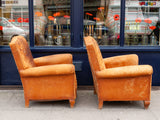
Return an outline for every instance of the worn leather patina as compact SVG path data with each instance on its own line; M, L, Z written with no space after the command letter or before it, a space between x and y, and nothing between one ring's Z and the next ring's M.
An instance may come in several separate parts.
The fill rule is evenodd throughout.
M89 36L84 38L85 44L87 49L88 57L92 73L94 83L95 93L97 94L99 102L99 108L103 108L103 101L140 101L140 100L144 101L144 107L147 109L150 103L151 87L152 75L153 71L152 66L148 65L138 65L138 56L135 54L117 56L103 59L102 56L101 52L98 45L96 41L93 37Z
M25 103L25 107L29 107L29 101L32 100L48 101L53 100L69 100L71 108L72 107L73 107L75 103L77 87L77 83L75 71L75 67L72 63L72 55L70 54L60 54L41 57L37 58L33 58L28 44L24 37L20 36L16 36L14 37L13 37L10 43L10 47L18 69L22 83L24 91Z

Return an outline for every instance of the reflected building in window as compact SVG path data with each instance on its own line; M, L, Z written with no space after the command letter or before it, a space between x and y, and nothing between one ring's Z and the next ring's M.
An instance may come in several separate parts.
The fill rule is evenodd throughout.
M160 18L159 14L160 8L160 1L146 1L130 0L126 0L125 17L125 45L142 45L140 46L149 45L153 46L160 44L159 41L159 24L158 19ZM120 31L120 4L120 0L84 0L84 35L86 36L90 35L94 37L100 45L119 45Z
M3 0L2 2L1 0L0 15L0 44L3 45L8 45L11 39L14 35L20 35L24 36L29 42L28 38L29 30L29 23L28 6L28 1L24 0Z

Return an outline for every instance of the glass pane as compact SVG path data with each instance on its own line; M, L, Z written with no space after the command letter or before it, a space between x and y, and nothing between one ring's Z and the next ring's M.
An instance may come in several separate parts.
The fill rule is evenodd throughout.
M119 37L120 29L120 1L100 0L84 0L84 36L88 36L89 35L95 38L97 41L99 45L119 45L119 41L120 35Z
M35 40L35 45L38 46L70 46L70 0L35 0L34 4L34 22Z
M160 32L159 28L160 24L160 1L158 0L155 1L151 0L146 1L130 0L126 0L126 4L125 19L125 45L132 46L153 46L160 45L159 36L159 32Z
M28 38L29 30L29 24L28 7L28 1L15 0L13 1L3 0L2 2L1 0L0 13L0 45L9 45L9 43L12 37L16 35L20 35L24 36L27 40L28 42L29 36Z

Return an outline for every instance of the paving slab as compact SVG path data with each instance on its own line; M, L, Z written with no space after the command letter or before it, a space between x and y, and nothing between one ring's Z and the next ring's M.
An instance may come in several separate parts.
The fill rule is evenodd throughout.
M158 90L152 90L151 95L151 103L149 107L149 109L145 110L142 101L128 101L108 102L104 102L104 105L102 109L98 109L98 103L97 96L93 94L93 90L78 90L76 103L74 108L70 108L69 102L67 101L54 101L44 102L32 101L30 102L30 106L29 108L25 108L25 104L23 90L0 90L0 120L160 120L160 89L156 89Z

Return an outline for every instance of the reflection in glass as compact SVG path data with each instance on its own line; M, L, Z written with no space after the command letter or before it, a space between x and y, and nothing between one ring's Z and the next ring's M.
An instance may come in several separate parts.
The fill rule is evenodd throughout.
M0 41L0 45L8 45L12 37L16 35L20 35L24 36L27 40L28 41L29 28L29 24L28 7L28 1L26 0L18 0L10 1L4 0L1 2L0 11Z
M35 45L40 46L70 46L70 0L35 0L34 14L34 22L35 40Z
M89 35L95 38L99 45L117 45L119 44L120 20L120 1L118 2L113 1L109 0L84 0L84 36L88 36Z
M159 17L160 19L159 13L160 15L160 2L159 0L155 1L151 0L146 1L142 0L138 1L139 0L126 0L126 4L125 19L125 45L129 45L128 46L132 45L149 46L153 46L160 45L159 40L159 34L160 30L159 29L160 21Z

